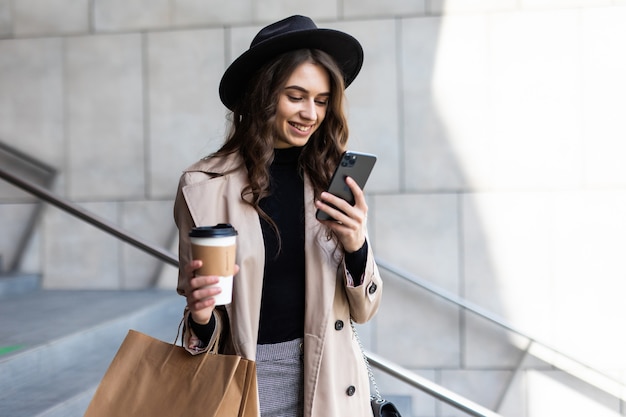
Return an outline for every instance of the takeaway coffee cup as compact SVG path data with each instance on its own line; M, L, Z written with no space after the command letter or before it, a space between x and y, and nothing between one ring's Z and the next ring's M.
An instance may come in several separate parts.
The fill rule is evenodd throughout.
M220 277L220 281L216 285L222 289L222 292L215 297L216 305L220 305L229 304L232 299L232 291L234 270L236 251L236 242L237 232L230 224L222 223L214 226L209 226L195 227L189 232L192 254L192 258L202 260L203 264L196 272L197 275L215 275Z

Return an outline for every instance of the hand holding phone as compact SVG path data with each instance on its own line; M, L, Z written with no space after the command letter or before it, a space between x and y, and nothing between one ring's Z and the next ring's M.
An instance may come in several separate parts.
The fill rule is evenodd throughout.
M345 181L348 176L354 179L361 189L363 189L367 181L377 159L375 155L352 151L346 151L343 154L337 167L336 168L327 191L330 193L343 199L352 205L355 204L354 196ZM316 218L320 220L334 220L331 216L319 209L316 211Z

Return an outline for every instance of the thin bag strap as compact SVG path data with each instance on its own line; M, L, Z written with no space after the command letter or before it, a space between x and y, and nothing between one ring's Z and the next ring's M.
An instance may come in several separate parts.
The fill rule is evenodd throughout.
M183 313L183 316L180 321L177 330L176 337L174 341L173 345L176 345L180 334L181 334L181 328L183 328L183 324L185 319L185 315ZM183 345L184 337L184 328L181 340L181 346Z
M356 330L354 323L351 318L350 322L355 338L359 347L366 366L369 378L373 386L376 394L372 396L377 402L382 403L383 399L379 391L378 387L374 378L373 372L371 366L367 357L365 354L363 346L361 341Z

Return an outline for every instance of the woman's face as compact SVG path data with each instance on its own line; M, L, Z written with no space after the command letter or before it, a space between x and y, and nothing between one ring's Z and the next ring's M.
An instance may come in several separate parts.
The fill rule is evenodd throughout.
M274 144L275 148L303 147L324 120L330 97L330 84L329 77L324 67L308 62L299 65L288 79L282 92L280 93L276 112L275 124L276 136Z

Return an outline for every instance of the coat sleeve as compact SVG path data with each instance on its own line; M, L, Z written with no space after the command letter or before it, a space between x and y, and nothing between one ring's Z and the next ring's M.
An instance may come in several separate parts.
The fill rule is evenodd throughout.
M213 315L215 319L215 328L211 337L208 341L204 342L195 334L191 326L189 326L190 312L186 307L185 309L183 323L183 332L182 337L183 347L189 352L194 355L208 351L218 354L219 348L226 342L220 338L224 333L225 321L226 313L215 308Z
M185 276L184 271L186 266L191 260L191 252L190 243L188 235L189 230L195 226L188 206L182 192L183 188L189 181L189 174L186 173L181 176L174 204L174 218L179 234L179 270L177 288L177 292L181 295L185 295L186 281L189 277Z
M362 284L357 286L352 286L352 280L343 261L340 269L343 276L344 284L350 307L350 313L353 320L357 323L363 323L369 321L377 312L381 301L383 285L382 280L371 249L371 244L368 244L368 249L365 270L362 277Z

